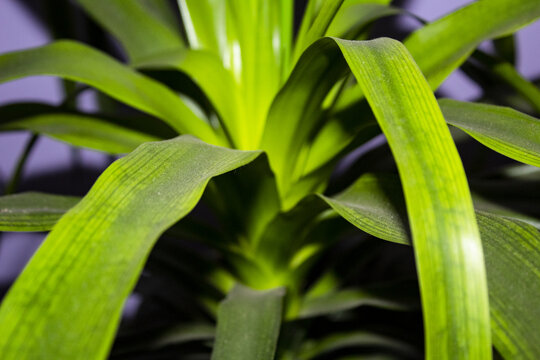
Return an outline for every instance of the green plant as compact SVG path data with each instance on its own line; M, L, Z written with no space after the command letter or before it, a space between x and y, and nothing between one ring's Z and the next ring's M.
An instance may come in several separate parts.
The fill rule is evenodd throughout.
M124 119L113 114L83 113L71 105L71 97L61 106L14 104L0 108L2 130L24 129L80 146L116 154L131 152L111 165L82 200L31 192L0 197L0 231L52 231L8 293L0 309L0 351L3 359L75 359L108 357L118 327L124 302L134 287L157 240L162 236L183 239L166 243L158 252L152 279L173 274L189 290L177 301L204 311L179 328L144 332L110 356L154 356L151 349L178 343L185 359L207 358L214 330L208 317L218 320L212 359L274 359L304 359L381 354L393 359L422 357L423 334L428 359L486 359L492 357L492 343L503 358L540 359L540 240L535 217L503 206L494 199L475 198L476 213L456 143L470 136L490 149L527 165L498 168L471 167L470 184L493 178L504 180L504 186L537 186L540 161L540 121L524 112L540 112L540 90L514 71L512 33L540 16L538 0L496 0L475 2L413 32L402 43L385 37L367 41L370 24L382 17L403 12L385 0L310 0L295 38L293 38L293 0L179 0L185 38L179 33L164 1L77 0L90 15L121 42L130 59L126 65L86 45L68 40L0 56L0 83L33 75L52 75L83 84L148 115ZM413 245L425 332L406 323L418 318L416 284L399 277L362 287L350 280L371 256L381 253L377 239ZM337 194L328 189L332 172L345 155L382 132L386 137L399 173L355 173L355 166L341 184L351 185ZM449 74L461 66L486 88L484 103L501 103L521 109L435 98L433 92ZM379 310L376 326L365 326L356 309L363 304ZM364 232L350 255L342 237L352 231L349 222ZM170 70L187 75L181 83L170 84L157 70ZM487 39L495 39L497 55L489 55L474 49ZM215 220L196 214L184 218L201 200ZM388 160L389 151L382 150L376 161ZM337 255L337 265L324 260ZM505 91L492 92L494 82Z

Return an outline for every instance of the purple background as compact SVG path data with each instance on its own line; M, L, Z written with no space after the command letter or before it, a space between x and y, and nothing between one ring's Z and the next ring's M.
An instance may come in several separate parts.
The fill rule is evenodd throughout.
M69 169L75 162L102 172L109 162L108 155L83 149L75 154L68 145L46 138L41 137L33 150L23 174L24 178L35 177L47 172ZM0 53L18 50L42 45L51 41L46 32L25 10L17 0L1 0L0 5ZM43 237L43 233L2 233L0 247L0 289L9 284L22 268ZM0 106L11 102L28 101L39 101L57 104L61 101L61 88L58 80L50 77L32 77L0 85ZM518 54L517 69L528 78L540 78L540 21L518 32ZM0 133L0 180L5 184L10 175L29 135L23 132ZM408 2L407 8L413 12L428 20L433 20L471 1L459 0L413 0ZM458 71L453 74L443 85L441 89L447 96L463 100L470 100L480 95L480 90ZM83 95L83 107L92 108L93 99L89 95ZM408 29L418 26L415 22L405 19L399 19Z

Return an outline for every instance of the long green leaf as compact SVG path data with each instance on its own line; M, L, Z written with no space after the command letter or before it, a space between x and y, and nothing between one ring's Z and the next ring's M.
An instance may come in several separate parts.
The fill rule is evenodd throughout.
M238 96L238 88L232 73L225 68L219 57L209 51L188 49L178 49L143 58L131 64L140 69L175 69L185 73L201 88L221 117L232 139L235 144L241 142L238 138L242 124L239 117L240 100Z
M387 336L381 335L375 333L358 331L358 332L335 334L322 339L318 339L315 341L307 342L301 351L298 358L301 360L315 359L322 354L325 354L345 348L349 348L362 346L372 348L381 348L400 353L401 358L417 358L419 355L413 347L405 342L394 339Z
M495 38L510 34L540 17L540 3L536 0L492 0L488 1L476 1L442 18L419 29L406 39L404 43L428 80L433 89L437 88L451 72L458 68L481 42L488 39Z
M187 35L193 48L211 51L220 57L225 67L232 73L237 85L240 104L237 109L237 118L238 126L231 130L237 147L241 149L249 149L258 148L264 127L268 110L275 95L288 74L290 60L293 14L293 0L288 0L179 0Z
M517 220L482 212L476 212L486 260L493 341L497 349L507 359L513 358L536 359L540 356L540 328L536 320L539 316L540 300L540 233L532 226ZM335 198L323 197L338 213L354 225L367 232L382 239L399 243L411 243L406 225L405 206L399 183L393 176L382 176L364 175L348 189Z
M0 83L28 76L51 75L82 82L94 87L108 95L138 109L153 115L163 120L180 133L192 134L204 141L216 144L223 144L223 140L219 139L209 124L196 116L174 92L159 83L138 73L119 63L103 53L82 44L70 41L59 41L42 47L0 55Z
M33 192L22 193L4 196L0 197L0 231L49 231L60 218L66 212L76 204L81 199L76 197L65 196Z
M540 120L512 109L498 106L464 102L446 99L438 101L445 118L448 123L461 129L486 146L511 158L540 168Z
M482 41L506 35L515 31L540 17L540 2L533 0L492 0L488 1L476 1L442 18L419 29L406 39L405 44L434 90L443 82L446 77L462 64ZM325 141L320 141L326 148L335 149L327 157L335 156L345 145L351 143L357 130L343 123L330 125L335 136L326 137ZM364 97L359 88L351 87L344 90L338 104L338 108L348 107L353 103ZM519 86L530 96L537 96L531 86L523 84L514 76L513 81L520 82Z
M326 315L348 310L361 306L372 306L385 309L400 311L415 309L419 307L416 299L412 296L410 290L415 288L411 283L406 283L400 284L395 282L387 284L370 287L372 288L358 289L344 289L319 296L309 297L304 300L299 314L299 318L309 318L315 316Z
M325 35L333 20L343 4L345 0L330 0L319 2L312 0L308 6L307 13L313 16L305 16L295 43L294 56L295 61L300 58L305 49L317 40ZM314 8L318 6L318 10Z
M269 360L274 359L275 352L280 329L283 309L283 303L285 292L283 288L261 291L256 291L241 285L236 285L219 307L216 341L212 355L212 360L231 360L246 359Z
M353 40L358 33L368 24L375 20L388 16L400 14L403 10L387 5L391 1L385 0L374 1L372 0L350 1L346 0L341 7L335 16L326 32L325 36L332 36L349 39Z
M136 60L154 54L185 46L179 35L179 26L176 32L160 19L157 13L150 11L147 4L140 0L133 0L129 1L121 0L77 0L93 18L115 36L117 37L124 46L131 60ZM153 0L154 3L162 3L161 6L167 5L164 0ZM172 12L171 8L168 12Z
M12 121L7 124L0 124L0 131L13 130L18 130L22 129L49 136L76 146L84 147L113 154L119 154L131 152L138 146L145 142L160 140L159 138L116 125L94 116L64 113L50 113Z
M401 174L413 239L421 291L426 332L426 354L428 358L442 359L460 357L483 359L490 357L489 309L483 255L471 199L461 161L434 96L416 64L403 45L390 39L381 39L367 42L336 41L371 106L379 124L385 134ZM443 159L437 154L445 154Z
M461 162L433 93L409 54L400 43L387 39L381 39L368 42L358 42L335 39L323 39L314 44L303 55L285 87L278 96L271 109L263 143L277 177L280 192L286 196L287 184L301 147L297 142L302 142L317 125L317 120L311 116L317 112L306 106L318 108L331 84L343 71L339 56L341 52L356 78L387 138L403 178L409 216L411 221L423 300L427 339L426 343L428 357L442 359L454 356L485 358L490 348L488 300L482 251L470 195ZM436 154L446 154L442 159Z
M189 212L196 204L210 178L244 165L258 156L259 152L241 152L208 145L190 136L183 136L171 140L144 144L132 153L112 164L99 178L86 197L60 220L10 290L0 309L0 351L4 359L46 359L77 358L102 359L106 357L117 327L123 304L136 282L150 250L161 233Z

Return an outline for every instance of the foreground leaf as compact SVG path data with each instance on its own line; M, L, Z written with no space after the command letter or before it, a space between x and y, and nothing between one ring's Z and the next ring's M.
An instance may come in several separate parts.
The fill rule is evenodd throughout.
M244 359L273 360L280 330L285 290L281 288L263 291L257 291L240 285L236 285L219 307L216 341L212 355L212 360L233 360Z
M211 126L196 116L176 94L166 87L159 83L130 69L106 55L85 45L71 41L59 41L42 47L0 55L0 83L29 76L48 75L57 76L67 79L82 82L94 87L108 95L133 107L162 119L180 133L195 135L204 141L216 144L224 144L217 136Z
M534 227L523 222L482 212L476 212L486 260L493 341L496 348L507 359L519 357L527 359L537 359L540 355L540 328L536 320L539 316L540 302L540 233ZM382 176L364 175L352 186L337 197L323 197L333 208L352 224L369 233L382 239L403 244L411 242L406 225L405 205L399 182L392 176Z
M445 118L448 123L461 129L486 146L513 159L532 165L540 167L540 120L512 109L498 106L464 102L447 99L438 101Z
M99 178L86 197L60 220L10 290L0 309L0 351L4 359L47 359L78 358L101 359L106 357L117 327L124 302L135 284L150 250L161 233L188 213L196 204L210 178L244 165L258 156L259 152L242 152L207 145L187 135L166 141L144 144L131 154L113 163Z
M49 231L65 212L74 206L81 198L75 197L32 192L26 192L17 194L4 196L0 197L0 231Z
M339 77L344 65L340 60L340 52L354 75L391 147L403 181L413 236L423 304L428 358L444 359L455 356L483 359L490 351L489 308L483 256L471 198L462 164L442 114L426 80L403 45L391 39L379 39L371 41L351 41L328 38L318 41L305 52L287 83L276 99L271 109L263 143L277 177L281 194L287 196L287 183L301 148L296 142L303 142L311 131L317 128L318 119L311 116L330 87L329 83ZM289 92L288 87L297 88L297 92Z

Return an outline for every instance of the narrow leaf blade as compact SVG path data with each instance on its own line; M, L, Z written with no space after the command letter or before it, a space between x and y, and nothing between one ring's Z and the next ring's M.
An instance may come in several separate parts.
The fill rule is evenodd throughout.
M540 120L512 109L498 106L464 102L447 99L438 101L445 118L448 123L461 129L486 146L504 155L527 164L540 167Z
M254 290L241 285L236 285L219 307L216 340L211 360L228 360L247 359L270 360L274 358L281 322L285 292L283 288L261 291Z

